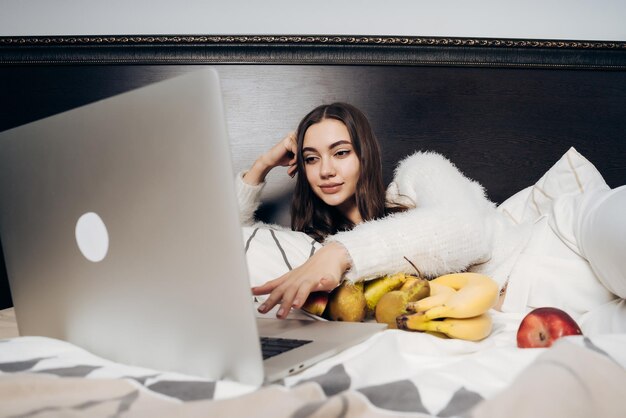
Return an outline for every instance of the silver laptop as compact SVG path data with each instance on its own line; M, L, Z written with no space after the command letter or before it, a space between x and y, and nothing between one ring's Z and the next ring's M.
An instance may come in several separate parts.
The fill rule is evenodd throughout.
M253 306L234 189L233 173L218 76L214 69L203 69L132 91L0 133L0 232L20 335L40 335L66 340L105 358L123 363L217 379L229 379L255 385L285 377L359 342L385 327L378 324L355 324L300 320L258 319ZM298 347L263 360L259 336L301 340Z

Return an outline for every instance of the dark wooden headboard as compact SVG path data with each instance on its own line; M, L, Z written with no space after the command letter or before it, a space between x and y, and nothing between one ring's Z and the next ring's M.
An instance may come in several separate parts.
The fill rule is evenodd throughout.
M0 38L0 131L207 65L217 67L221 77L235 170L247 169L255 157L295 127L301 117L316 105L333 101L349 101L363 110L369 117L382 146L385 181L390 181L396 161L416 150L433 150L445 154L467 175L484 184L491 199L498 203L534 182L572 145L595 164L611 187L626 184L626 42L603 42L493 39L288 36L189 36L135 37L113 36L101 37ZM265 220L287 224L286 213L293 181L280 173L271 173L261 214ZM0 256L0 308L12 306L3 260Z

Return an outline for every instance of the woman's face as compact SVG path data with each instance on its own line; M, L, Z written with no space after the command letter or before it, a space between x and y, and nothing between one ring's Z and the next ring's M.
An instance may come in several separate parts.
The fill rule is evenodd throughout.
M328 205L336 207L349 219L356 224L362 221L356 204L355 194L360 171L360 164L359 159L355 151L347 128L341 121L334 119L325 119L320 122L310 126L305 133L302 152L307 180L315 194Z

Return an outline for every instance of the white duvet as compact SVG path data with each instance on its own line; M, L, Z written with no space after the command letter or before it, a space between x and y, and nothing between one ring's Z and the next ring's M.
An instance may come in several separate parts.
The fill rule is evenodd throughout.
M40 337L19 337L0 340L0 416L94 416L129 415L166 416L183 414L205 416L279 416L302 417L325 416L322 411L344 411L343 416L467 416L477 406L490 406L490 400L509 392L515 379L536 364L536 359L554 349L518 349L514 340L521 316L492 311L495 326L491 336L480 342L445 339L426 334L395 330L387 330L282 382L259 389L233 382L212 382L196 377L139 368L106 361L66 342ZM610 370L626 383L626 333L592 337L569 337L562 339L562 346L576 346L594 361L610 361ZM597 368L591 360L586 360L590 374ZM619 389L626 396L626 384ZM272 408L267 402L280 402Z

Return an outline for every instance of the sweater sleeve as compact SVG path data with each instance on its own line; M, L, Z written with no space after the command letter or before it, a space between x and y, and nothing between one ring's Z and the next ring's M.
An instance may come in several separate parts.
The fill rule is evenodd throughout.
M339 233L328 238L327 242L335 241L343 244L349 253L352 266L344 278L353 281L368 280L386 274L398 272L416 273L407 258L427 277L465 270L473 264L488 261L492 246L492 230L489 220L491 211L495 211L493 204L486 198L482 186L465 177L455 166L439 154L431 153L417 153L403 161L397 168L393 182L388 191L388 199L414 208L377 220L365 222L348 231Z
M260 198L262 190L266 183L264 182L257 185L251 185L244 182L243 179L245 172L241 172L236 175L235 182L236 195L238 200L241 225L251 225L255 222L254 215L260 204Z

